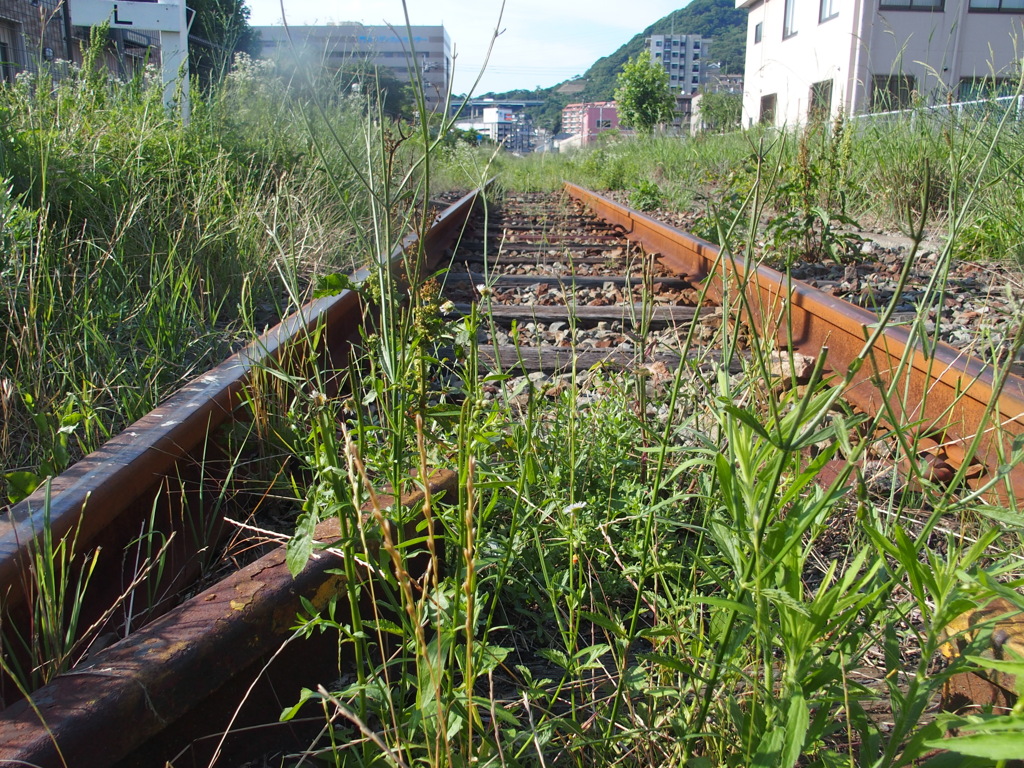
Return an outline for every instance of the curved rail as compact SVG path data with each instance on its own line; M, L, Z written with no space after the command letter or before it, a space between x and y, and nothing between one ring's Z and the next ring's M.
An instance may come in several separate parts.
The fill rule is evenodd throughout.
M351 346L359 337L365 311L358 293L346 289L336 295L311 302L231 357L186 385L155 409L0 517L0 599L7 614L2 630L27 636L31 619L27 602L38 537L47 526L54 542L73 538L76 553L102 549L85 596L80 626L104 616L136 577L126 566L123 552L140 534L140 521L151 518L164 541L174 537L163 571L165 578L136 586L135 612L148 608L152 618L174 603L169 597L153 605L143 605L145 595L170 595L193 580L201 569L204 553L217 538L222 524L213 514L220 498L230 491L230 461L219 441L218 429L238 418L248 418L240 407L255 372L281 361L286 352L317 338L316 357L328 371L343 369ZM479 190L469 194L443 212L425 234L422 247L416 235L407 236L391 257L395 268L407 253L419 255L430 267L452 243L477 203ZM7 685L0 693L8 704L17 694ZM352 277L358 282L369 274L364 268Z
M1024 379L1009 374L1001 380L996 369L944 343L935 343L930 352L912 339L908 330L896 326L884 328L869 349L865 346L879 323L875 314L785 276L771 268L721 254L719 247L580 187L566 183L567 192L610 223L621 226L628 239L642 244L650 253L658 253L666 266L694 281L709 279L711 298L721 299L728 290L743 290L759 331L775 336L779 343L815 357L826 352L826 370L844 376L851 366L859 366L843 396L869 414L886 413L890 423L917 424L920 434L941 436L941 442L965 453L977 438L975 457L986 469L966 481L975 489L989 484L1011 453L1013 441L1024 433ZM1003 503L1024 499L1024 465L1011 468L1004 484L996 483L989 494ZM980 424L996 425L979 434Z
M301 597L318 606L337 585L329 560L312 561L295 581L283 566L283 554L276 551L220 582L66 674L0 714L0 760L45 765L108 765L134 752L138 764L153 764L161 750L136 752L144 739L162 733L174 723L186 731L205 719L208 703L235 704L286 637ZM207 512L210 496L228 481L209 458L218 451L214 428L235 418L250 376L319 329L319 357L332 366L344 364L365 313L356 293L347 292L311 303L242 352L219 365L52 483L48 500L41 492L14 508L0 526L0 586L8 590L8 603L20 596L33 553L31 542L48 516L54 536L79 535L79 548L116 545L118 554L138 532L138 514L157 508L166 533L185 530L189 517ZM884 329L870 349L864 346L878 322L874 315L767 269L721 257L717 247L571 184L568 192L689 280L710 279L712 297L743 289L760 330L814 356L827 349L827 365L838 374L862 357L864 361L846 393L849 399L870 413L887 407L894 418L917 420L948 441L970 444L995 394L1000 429L978 436L978 458L996 467L1014 437L1024 432L1024 380L1009 376L1002 384L990 368L942 344L926 355L901 328ZM473 192L444 213L423 239L407 238L393 256L393 264L415 250L432 269L473 211L479 192ZM1006 493L1014 498L1024 494L1024 478L1016 468L1009 473ZM456 477L442 473L431 481L434 495L456 488ZM195 545L178 553L182 571L197 557ZM112 558L111 584L121 585L120 557ZM899 398L885 394L892 380L901 383ZM328 522L316 534L325 541L335 534ZM315 656L305 645L296 654L305 662ZM910 363L902 371L892 356ZM129 717L138 727L122 728Z
M131 764L158 765L165 763L167 744L190 740L186 734L208 733L274 722L281 713L277 701L297 700L302 688L337 675L337 650L322 638L298 638L293 630L297 614L311 607L321 611L345 589L337 558L329 554L311 560L294 579L287 568L283 546L222 580L33 694L31 703L23 700L6 709L0 717L0 766L9 764L79 768L105 768L132 754ZM457 477L445 471L430 478L430 495L437 500L445 494L457 494ZM342 536L337 518L317 525L315 540L329 544ZM424 499L422 490L400 499L401 506L412 508ZM415 537L418 519L407 525L406 539ZM139 751L139 746L166 730L171 732ZM384 495L378 500L385 508L395 501ZM252 695L246 695L248 686L263 685ZM213 752L218 745L211 742L203 752ZM359 578L371 578L363 568Z

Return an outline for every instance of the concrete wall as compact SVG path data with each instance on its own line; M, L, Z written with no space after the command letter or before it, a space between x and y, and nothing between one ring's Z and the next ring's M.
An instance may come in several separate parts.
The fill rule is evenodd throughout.
M812 85L832 80L832 91L828 106L831 113L849 107L852 89L853 54L857 46L856 23L862 0L844 2L837 15L825 21L819 21L819 0L794 0L793 34L783 39L784 0L766 0L737 6L749 8L746 63L744 80L743 125L748 126L760 120L762 97L776 94L776 106L774 123L778 125L792 125L806 122ZM756 24L762 24L760 42L755 42Z
M864 86L856 106L861 112L871 108L871 77L902 73L913 77L917 97L928 103L943 103L952 91L954 96L962 79L998 75L1018 77L1017 63L1024 54L1023 14L970 12L967 0L946 0L944 11L879 11L866 20L860 79Z

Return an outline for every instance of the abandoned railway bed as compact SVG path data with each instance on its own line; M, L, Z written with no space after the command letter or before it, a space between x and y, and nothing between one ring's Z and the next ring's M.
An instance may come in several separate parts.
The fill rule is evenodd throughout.
M56 541L70 536L78 552L98 551L81 625L99 627L110 645L96 645L78 665L22 697L11 679L5 679L0 717L0 763L89 766L158 764L193 748L192 759L255 746L244 727L280 714L280 702L294 701L301 687L338 672L331 651L289 639L303 600L320 609L340 586L330 558L313 558L294 580L281 547L183 601L179 596L207 566L210 548L226 534L225 514L239 514L232 460L239 450L224 441L236 420L253 419L247 408L263 370L314 356L328 372L343 370L357 359L363 324L374 317L357 290L315 301L217 368L212 369L102 448L5 513L0 523L0 585L6 598L3 631L28 633L32 618L30 576L44 525ZM568 185L558 194L511 194L485 205L486 191L474 191L443 212L430 230L404 242L392 257L396 268L413 257L424 259L417 272L437 274L440 310L446 319L476 318L476 363L487 376L484 397L513 404L527 387L557 397L572 383L584 397L588 376L632 372L658 383L683 366L699 378L739 370L760 354L768 388L839 386L849 407L887 423L914 424L914 448L901 465L924 482L952 483L1003 504L1024 498L1024 470L1004 464L1024 430L1024 382L952 347L921 337L893 302L887 325L875 314L760 265L735 261L717 247L582 188ZM145 519L154 523L166 563L158 572L131 570L143 556L139 530ZM459 478L439 470L423 492L458 494ZM442 369L465 365L460 345L444 343L436 351ZM331 519L316 530L320 542L341 536ZM214 737L230 727L238 729L233 741ZM284 738L291 725L274 729L274 738ZM422 504L423 493L400 503ZM978 432L979 423L999 426Z

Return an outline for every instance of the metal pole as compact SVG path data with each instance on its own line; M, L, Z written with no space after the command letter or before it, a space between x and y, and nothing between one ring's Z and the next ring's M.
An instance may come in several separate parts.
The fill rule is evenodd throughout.
M68 4L69 0L64 0L62 4L62 17L66 49L67 59L69 63L74 63L73 47L72 24L71 17Z
M180 95L180 113L183 125L188 125L190 120L190 81L188 59L188 29L186 17L186 6L184 0L178 0L178 31L160 31L162 74L164 86L163 101L168 111L173 111L176 104L176 95ZM177 91L180 77L180 94Z

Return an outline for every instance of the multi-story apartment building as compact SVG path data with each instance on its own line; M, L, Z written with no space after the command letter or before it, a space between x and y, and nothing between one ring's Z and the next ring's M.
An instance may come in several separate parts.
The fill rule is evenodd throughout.
M443 108L449 90L452 66L450 38L443 26L416 26L410 27L370 26L354 23L320 26L300 26L296 27L270 26L253 27L261 36L263 56L272 57L287 54L294 45L307 61L336 69L355 59L390 70L398 80L404 83L415 83L419 71L424 86L427 108L433 111Z
M562 115L562 132L578 136L580 144L588 144L602 132L616 129L620 126L616 103L612 102L587 102L570 104L563 108Z
M670 87L674 93L692 94L698 91L703 83L705 76L705 63L708 49L712 40L695 34L683 35L662 35L650 36L646 42L652 61L661 64L669 75Z
M796 125L815 117L902 108L914 102L941 103L950 98L974 98L982 88L1017 83L1024 40L1024 3L1017 0L736 0L736 7L749 10L743 114L745 126L758 121L780 125Z

